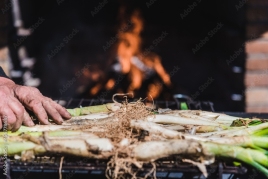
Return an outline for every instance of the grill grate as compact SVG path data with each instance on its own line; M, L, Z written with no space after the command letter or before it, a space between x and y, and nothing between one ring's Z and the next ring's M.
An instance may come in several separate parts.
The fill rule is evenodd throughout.
M7 169L7 176L3 174L5 172L0 172L0 179L48 179L59 179L60 156L56 155L48 158L44 157L38 157L34 161L24 162L10 158L6 159ZM105 178L106 160L97 160L73 157L65 156L62 166L62 179L81 178L81 179L96 178L100 179ZM172 157L166 158L157 161L157 170L156 174L157 178L188 179L201 179L205 178L197 167L196 167L191 164L181 163L177 155ZM241 166L235 167L231 162L227 163L225 159L224 161L218 161L206 167L209 175L207 179L249 179L247 178L256 179L266 178L255 170L247 166ZM156 108L161 108L180 109L182 103L186 103L189 109L199 109L211 111L214 111L213 104L209 101L194 101L187 96L179 94L174 95L174 101L154 101ZM112 100L84 99L67 98L55 100L59 103L67 108L73 108L83 106L88 106L102 104L112 102ZM249 117L261 115L262 118L268 116L267 114L230 113L231 115L245 117ZM139 172L139 176L144 176L151 168L151 166L146 166ZM3 170L4 162L3 158L0 158L0 171Z
M193 99L186 95L181 94L177 94L173 96L173 100L165 101L161 100L157 100L153 102L156 108L164 108L177 109L181 109L181 104L186 102L188 109L197 109L210 111L214 111L214 107L212 102L208 101L194 101ZM74 108L82 106L87 106L104 104L113 102L112 100L102 99L86 99L66 98L62 98L57 100L56 101L62 105L67 108ZM137 100L135 99L129 99L130 101L133 100ZM145 102L147 102L146 99Z
M38 179L41 179L50 177L50 179L54 178L58 178L59 174L60 160L61 156L54 156L46 159L39 157L35 160L27 162L22 162L18 160L8 160L8 171L10 179L17 178L21 179L34 178L38 175ZM81 158L67 156L64 160L62 167L62 172L63 178L77 178L79 175L79 178L88 178L92 177L97 178L105 178L106 160L97 160ZM175 156L159 160L156 162L157 168L156 174L157 178L174 178L181 179L188 178L186 179L195 178L205 178L200 172L198 168L190 164L184 163L180 163L177 157ZM216 179L214 178L222 179L226 178L227 175L229 179L241 179L248 177L247 172L247 168L243 166L237 167L231 166L219 161L206 167L209 175L207 179ZM151 170L151 165L145 165L142 170L138 171L138 176L143 177L147 172ZM251 173L257 176L262 177L255 171L251 171ZM0 161L0 166L3 166L3 162Z

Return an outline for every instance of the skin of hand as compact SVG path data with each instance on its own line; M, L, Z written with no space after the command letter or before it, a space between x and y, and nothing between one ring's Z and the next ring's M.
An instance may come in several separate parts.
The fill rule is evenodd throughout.
M26 108L34 112L41 124L49 124L48 117L54 120L54 122L58 124L62 124L63 119L70 119L71 115L67 111L65 108L55 102L51 99L47 97L43 96L37 88L18 85L8 78L0 77L0 129L2 129L3 125L7 125L7 130L16 131L19 129L22 124L29 126L35 126L31 118L25 109Z

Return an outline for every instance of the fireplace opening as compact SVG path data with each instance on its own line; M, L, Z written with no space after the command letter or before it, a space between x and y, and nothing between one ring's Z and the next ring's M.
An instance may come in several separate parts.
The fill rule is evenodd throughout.
M136 99L145 98L150 101L155 100L170 101L177 94L184 94L197 101L212 101L216 111L244 111L248 109L246 105L247 83L245 79L247 67L246 60L246 42L250 39L249 28L253 29L248 19L254 15L248 15L249 9L253 7L252 2L244 3L238 0L231 0L220 2L198 0L192 1L168 1L156 0L140 1L104 0L100 1L66 0L49 0L38 2L32 0L16 1L10 10L6 9L7 21L9 25L8 38L11 61L10 77L18 83L37 87L44 95L57 99L67 97L80 98L110 99L114 93L133 93ZM258 39L263 32L253 34L252 39ZM20 12L13 12L15 6Z

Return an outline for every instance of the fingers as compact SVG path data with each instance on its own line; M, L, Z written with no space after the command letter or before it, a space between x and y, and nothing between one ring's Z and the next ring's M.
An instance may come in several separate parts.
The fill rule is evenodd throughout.
M21 86L17 85L14 91L17 98L30 110L34 112L38 119L42 124L49 124L48 117L48 116L52 118L57 124L62 124L63 120L63 118L66 119L70 119L71 115L67 112L67 110L49 98L43 96L37 88ZM30 122L29 118L28 120L27 118L26 122Z
M52 101L51 105L55 108L64 119L70 119L71 117L71 115L65 108L53 101Z
M18 130L20 127L22 123L27 126L32 127L30 126L34 126L34 124L32 120L29 115L24 108L20 103L16 104L17 103L10 103L9 102L8 107L3 108L2 112L1 110L0 125L0 130L3 126L2 123L7 126L6 127L4 130L10 130L14 132Z
M49 115L54 121L55 122L58 124L62 124L63 122L63 120L61 116L57 110L52 106L53 101L51 100L46 100L42 102L43 106Z
M25 106L26 104L27 108L33 111L39 120L42 124L49 124L48 117L48 116L52 118L56 124L62 124L63 122L62 116L63 117L66 119L68 119L71 117L67 110L62 107L50 99L51 98L44 97L40 100L35 98L35 99L28 97L28 101L27 99Z
M25 102L26 107L30 110L32 110L37 117L41 123L42 124L49 124L48 117L46 111L43 106L40 100L30 97L28 97Z
M21 103L16 99L11 98L8 104L8 106L11 110L7 116L8 116L8 124L9 122L12 126L12 131L17 131L20 127L22 123L24 115L24 110L25 110ZM15 114L15 120L13 117ZM13 116L12 114L13 112Z
M17 99L13 98L8 98L8 102L2 103L2 105L0 111L1 118L2 122L7 123L7 130L17 131L21 125L23 120L23 114L24 108Z
M18 99L14 97L13 86L15 85L14 82L10 81L4 85L0 85L0 98L1 96L0 103L0 114L1 122L0 120L1 125L1 129L3 127L7 130L17 131L21 125L23 120L24 120L24 113L25 109Z
M12 110L8 107L3 107L1 110L0 115L1 113L1 119L4 126L6 126L6 129L9 130L16 131L17 124L16 123L16 117Z
M23 123L24 125L29 127L34 126L34 123L29 115L26 111L25 109L24 112Z
M51 98L44 97L44 99L42 103L45 109L49 115L57 124L61 124L63 123L63 119L62 118L66 119L70 119L71 118L71 114L63 107L50 99Z

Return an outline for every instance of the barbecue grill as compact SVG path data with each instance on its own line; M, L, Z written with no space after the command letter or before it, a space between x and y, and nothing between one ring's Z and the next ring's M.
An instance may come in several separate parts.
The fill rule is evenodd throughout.
M0 171L3 171L4 163L5 161L7 165L7 175L2 174L5 172L0 172L0 179L45 179L49 178L58 179L60 174L62 179L89 178L97 178L99 179L106 178L105 173L107 160L91 159L76 157L58 155L54 155L49 157L37 157L31 161L23 162L18 159L8 158L4 160L4 158L0 158ZM163 158L157 161L156 177L159 178L186 179L192 179L190 178L200 179L205 178L204 176L197 167L191 164L181 162L181 157L177 156L172 156L167 158ZM265 178L263 175L254 169L244 164L238 166L234 166L233 162L229 160L225 160L221 159L206 167L208 174L208 179L260 179ZM154 105L158 108L180 109L182 103L186 103L190 109L198 109L214 111L213 103L209 101L193 101L187 96L179 94L174 96L174 101L154 101ZM73 108L81 106L87 106L100 104L110 102L109 100L85 99L77 99L71 98L69 99L59 99L58 102L62 104L67 108ZM268 118L268 114L249 113L237 112L224 112L227 114L242 117L251 117ZM152 166L148 164L143 167L144 168L138 170L138 176L143 177L151 170Z

